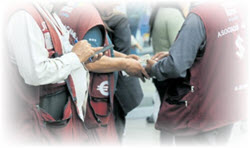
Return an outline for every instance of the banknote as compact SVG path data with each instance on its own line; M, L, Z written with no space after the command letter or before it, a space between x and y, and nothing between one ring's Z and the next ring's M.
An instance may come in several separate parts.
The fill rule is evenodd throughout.
M143 67L146 67L147 63L147 60L152 58L151 57L149 54L144 54L146 55L141 56L139 61Z

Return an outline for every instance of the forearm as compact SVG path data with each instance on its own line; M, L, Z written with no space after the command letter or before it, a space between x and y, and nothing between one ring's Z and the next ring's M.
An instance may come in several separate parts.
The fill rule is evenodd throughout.
M126 61L125 61L126 59L118 57L114 58L106 57L108 56L103 56L101 59L93 63L90 63L86 64L87 69L92 72L101 73L107 73L116 71L120 71L125 69Z
M162 59L152 67L152 74L159 80L163 80L169 78L185 78L187 73L187 70L191 68L196 58L197 54L199 50L205 50L200 48L202 44L205 40L205 29L203 23L198 16L194 15L191 15L186 19L177 39L171 47L170 50L170 55L167 57Z
M114 50L114 53L115 57L119 57L126 58L128 56L125 54Z

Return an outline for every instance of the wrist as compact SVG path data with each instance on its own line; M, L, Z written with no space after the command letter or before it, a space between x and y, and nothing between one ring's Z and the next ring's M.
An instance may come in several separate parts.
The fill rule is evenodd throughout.
M82 61L80 57L77 53L77 52L72 51L72 53L76 55L76 56L79 60L81 63Z
M130 59L127 59L121 58L120 66L123 68L121 69L125 71L127 69L129 61L128 63L128 60Z

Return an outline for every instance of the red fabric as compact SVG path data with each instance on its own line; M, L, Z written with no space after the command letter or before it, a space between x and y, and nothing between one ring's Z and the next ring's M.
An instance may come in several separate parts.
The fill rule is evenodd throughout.
M30 5L26 5L26 7L24 9L30 13L35 20L43 33L45 34L45 33L49 32L51 37L54 48L54 50L49 49L48 51L54 53L52 52L56 52L60 55L62 55L62 47L59 37L56 32L56 31L52 26L47 19L44 19L44 18L34 6ZM42 22L45 22L46 26L46 27L45 29L42 25ZM51 56L51 53L50 54Z
M246 35L246 28L242 27L246 18L242 17L241 9L235 5L230 8L230 12L236 10L236 13L228 16L222 4L206 3L193 9L192 12L200 16L204 24L206 31L206 46L204 56L196 60L191 69L191 77L190 84L194 86L194 93L191 92L184 96L182 100L188 100L188 106L182 105L178 106L169 104L164 101L161 106L156 125L156 129L164 130L179 135L188 135L211 130L228 125L246 118L247 108L248 89L243 87L248 87L248 71L247 58L248 54L246 50L244 50L244 55L241 59L237 54L238 50L247 49L246 44L247 40ZM222 30L238 24L238 30L220 37L219 33L222 34Z
M42 96L61 89L62 88L66 89L66 84L53 84L41 86L32 86L25 84L24 80L20 75L16 67L11 68L14 75L10 83L13 84L13 88L16 92L14 99L15 107L13 107L13 116L17 125L19 128L14 131L18 140L25 142L59 143L64 142L69 142L80 143L89 141L89 138L85 129L82 122L78 116L77 112L77 108L70 98L64 109L63 121L64 125L60 125L56 124L58 122L63 123L56 120L49 114L38 106L41 95ZM23 7L16 10L16 11L23 10L27 11L32 16L39 26L44 33L49 32L56 52L60 55L62 54L62 49L60 40L56 32L46 19L44 19L32 4L28 4ZM73 82L70 82L71 90L75 97L75 91L74 87ZM50 49L48 49L50 57L54 52ZM42 23L45 22L47 27L43 28ZM48 125L51 123L52 125Z
M98 102L92 101L89 97L88 100L91 105L91 107L88 103L85 119L85 124L95 135L95 139L99 139L97 140L102 143L109 141L112 141L116 143L118 139L115 127L115 122L114 120L112 106L113 106L114 84L114 77L113 73L96 73L90 72L90 80L89 93L91 97L99 101ZM90 29L96 26L102 26L105 35L107 34L104 28L103 22L97 10L92 5L85 3L84 5L76 7L68 7L70 6L63 7L59 13L59 16L64 24L70 28L67 29L72 29L76 34L78 40L81 40ZM107 115L107 117L104 117L98 116L102 123L98 123L95 118L91 109L92 106L96 114L101 115ZM107 46L108 42L106 35L105 37L105 43L102 44ZM104 93L99 90L103 89ZM104 83L109 81L110 79L110 83ZM74 44L73 39L71 44ZM104 87L102 87L102 84L105 84ZM109 89L112 92L109 94ZM99 100L106 100L104 102ZM109 50L109 55L111 55L110 52ZM111 101L109 105L108 102ZM107 93L108 95L104 95ZM111 100L110 99L111 96Z
M84 3L86 4L80 5L82 6L73 7L67 6L63 7L59 13L59 16L62 21L65 25L70 27L76 34L79 40L83 39L83 38L88 31L92 28L99 25L102 26L103 26L103 22L97 10L90 4ZM68 8L69 9L64 9L64 8ZM71 9L71 11L68 10Z

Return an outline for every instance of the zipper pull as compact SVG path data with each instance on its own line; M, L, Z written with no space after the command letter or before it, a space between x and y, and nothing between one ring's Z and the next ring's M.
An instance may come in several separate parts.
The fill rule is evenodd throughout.
M191 86L191 91L193 94L194 90L194 86Z

